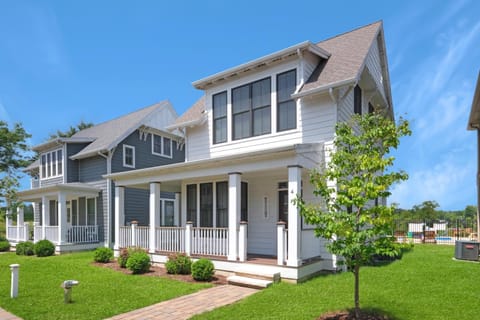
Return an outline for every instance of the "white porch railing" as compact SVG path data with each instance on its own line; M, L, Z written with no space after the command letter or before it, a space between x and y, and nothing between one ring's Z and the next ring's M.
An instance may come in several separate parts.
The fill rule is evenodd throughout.
M39 225L35 226L34 227L34 242L39 242L37 241L42 240L43 236L42 238L43 231L42 233L42 226L37 226Z
M136 229L134 235L134 241L135 239L134 246L135 246L143 248L148 249L149 245L149 227L145 227L141 226L143 227L136 227Z
M67 242L74 243L87 243L98 242L98 225L76 225L70 227L67 231Z
M157 227L155 234L155 251L176 252L185 252L185 228L179 227Z
M132 247L132 228L127 226L122 226L120 227L120 231L119 235L121 236L117 240L118 243L120 248L125 248Z
M26 224L25 225L15 226L9 225L11 226L7 226L7 239L11 241L28 241L29 239L29 226L30 225Z
M286 223L281 221L277 223L277 264L280 265L284 265L286 262L288 258L288 229L284 228L286 227Z
M191 239L192 242L191 247L191 253L194 254L205 255L220 256L224 256L228 255L228 228L191 228L192 232Z
M58 226L45 226L45 234L44 238L54 243L58 243L59 239L58 238Z
M130 225L132 226L124 226L120 227L120 238L118 241L120 248L135 247L140 247L145 249L149 249L149 227L142 226L140 227L135 224Z

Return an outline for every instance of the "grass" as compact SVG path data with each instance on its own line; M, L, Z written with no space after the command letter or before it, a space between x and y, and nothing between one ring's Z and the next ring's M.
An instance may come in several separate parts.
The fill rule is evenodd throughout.
M0 213L0 239L6 238L6 224L4 219L1 215Z
M183 295L197 291L211 285L186 283L173 280L156 277L132 275L127 275L105 268L96 267L91 264L93 260L93 251L44 258L17 256L13 253L0 254L0 307L24 319L101 319ZM10 273L9 264L20 263L19 280L19 296L15 299L10 299ZM79 285L73 288L72 294L73 304L63 304L63 290L60 286L63 281L69 279L79 280Z
M379 267L365 267L361 269L360 282L360 303L362 308L377 310L386 314L392 319L420 319L424 320L461 319L478 319L480 314L480 288L477 283L480 272L480 263L451 260L454 254L454 246L428 245L417 245L413 251L405 254L402 260ZM220 308L208 313L197 316L193 319L314 319L325 312L353 308L353 276L350 272L337 275L320 276L300 285L282 283L275 285L233 305Z

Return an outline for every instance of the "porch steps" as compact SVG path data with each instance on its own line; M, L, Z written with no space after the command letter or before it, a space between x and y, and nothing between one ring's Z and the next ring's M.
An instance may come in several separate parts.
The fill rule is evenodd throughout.
M227 278L227 282L232 285L240 286L258 289L263 289L268 287L272 284L280 281L280 273L268 274L270 275L262 274L251 274L236 272L235 275L230 276Z

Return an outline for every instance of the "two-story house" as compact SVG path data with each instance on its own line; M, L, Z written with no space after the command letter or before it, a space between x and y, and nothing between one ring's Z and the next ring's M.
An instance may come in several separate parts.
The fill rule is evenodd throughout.
M39 154L39 159L26 169L32 177L31 189L19 192L20 200L33 203L34 213L34 240L47 239L55 243L58 251L80 250L102 246L110 246L113 242L113 226L115 189L111 180L102 176L105 175L180 162L184 162L185 154L183 133L165 129L177 119L177 113L167 100L80 131L68 138L55 138L32 148ZM128 202L126 217L128 221L137 221L139 226L147 225L148 201L149 193L143 190L128 188L124 194ZM22 209L19 208L16 227L7 221L7 238L14 243L28 239L28 227L24 226ZM166 191L159 195L159 203L164 209L164 216L173 218L175 195Z
M393 117L393 110L382 22L377 22L317 43L306 41L262 57L214 74L194 82L192 86L204 92L203 97L166 129L183 132L185 140L185 162L104 175L115 183L115 249L140 244L149 249L155 262L165 262L169 253L180 251L192 256L208 256L213 259L216 270L251 273L280 273L282 278L299 281L321 270L336 270L336 258L326 251L324 240L315 237L313 227L304 223L293 200L300 193L308 201L315 201L309 181L309 170L322 166L329 157L337 123L348 120L354 114L381 111L387 116ZM148 228L142 229L127 225L131 204L126 195L129 188L149 190ZM180 199L180 208L176 212L173 226L160 226L161 209L159 202L161 191L175 192Z

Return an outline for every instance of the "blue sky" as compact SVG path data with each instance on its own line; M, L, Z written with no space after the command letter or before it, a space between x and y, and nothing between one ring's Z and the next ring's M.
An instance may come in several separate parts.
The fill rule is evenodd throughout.
M436 200L443 209L462 209L468 204L475 204L476 134L465 129L480 64L480 1L282 1L244 1L233 3L222 1L19 1L0 1L0 118L12 122L21 122L32 135L31 144L38 144L58 129L65 130L81 120L98 123L168 98L180 115L203 93L191 87L193 81L306 40L315 42L381 19L384 25L394 105L397 117L403 115L412 122L413 136L403 139L400 149L395 152L397 166L411 175L408 181L394 187L391 199L405 209L426 200Z

